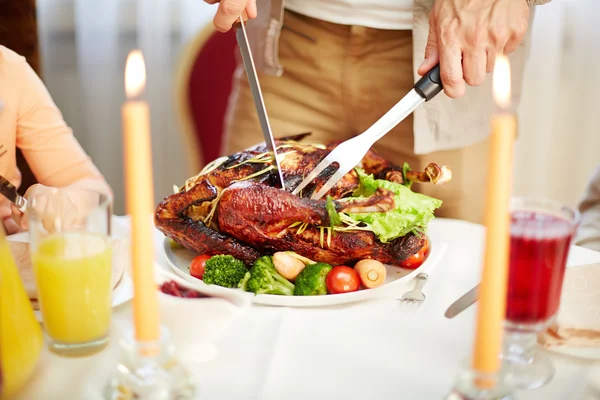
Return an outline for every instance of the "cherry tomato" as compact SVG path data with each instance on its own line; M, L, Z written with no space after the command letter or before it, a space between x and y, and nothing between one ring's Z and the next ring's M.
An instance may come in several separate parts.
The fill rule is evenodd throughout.
M200 255L194 258L191 262L189 272L190 270L190 275L196 278L201 279L202 279L205 269L205 265L207 260L211 258L211 257L212 256L204 254L206 255Z
M347 293L357 291L360 285L360 278L358 273L353 268L346 266L335 266L328 274L326 278L326 284L328 292L332 294Z
M400 265L400 267L408 269L415 269L421 266L425 261L428 257L430 253L430 244L427 238L426 239L424 246L416 253L407 259L403 261Z

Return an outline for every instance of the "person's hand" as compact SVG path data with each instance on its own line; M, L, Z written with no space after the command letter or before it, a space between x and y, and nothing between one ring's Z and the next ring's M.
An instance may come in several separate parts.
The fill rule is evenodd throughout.
M219 5L213 22L217 31L222 32L226 32L230 30L237 19L241 16L243 11L245 11L248 18L252 19L256 18L257 14L256 0L203 0L209 4L214 4L219 3Z
M462 97L466 91L465 82L471 86L483 84L487 72L492 72L494 66L496 55L510 53L516 49L523 39L527 31L529 18L529 7L526 0L436 0L429 17L429 34L424 60L418 70L419 75L424 75L439 62L441 78L446 95L452 98Z
M36 184L29 187L24 196L28 201L27 208L32 208L31 212L35 213L41 221L44 228L49 232L53 232L68 228L74 224L77 218L77 208L70 197L63 191L50 187L39 184ZM19 226L23 230L28 230L27 212L25 215L11 203L12 218ZM35 198L35 202L30 201L33 195Z

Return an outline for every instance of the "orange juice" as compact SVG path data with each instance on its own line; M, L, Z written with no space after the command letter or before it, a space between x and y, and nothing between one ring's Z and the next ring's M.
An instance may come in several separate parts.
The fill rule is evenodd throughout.
M44 328L53 341L63 344L81 344L105 338L109 329L111 313L111 291L112 255L110 244L105 237L89 233L70 232L53 235L41 240L32 257L43 320Z
M2 227L0 227L0 374L1 378L0 391L0 399L9 399L24 385L36 366L43 344L42 330L36 319L29 299L20 279L19 274L8 245L5 239Z

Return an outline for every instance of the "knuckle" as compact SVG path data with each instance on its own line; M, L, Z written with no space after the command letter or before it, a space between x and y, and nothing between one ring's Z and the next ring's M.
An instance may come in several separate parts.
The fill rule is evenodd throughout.
M231 16L237 15L241 13L242 8L240 3L235 1L224 1L220 3L220 7L221 11L224 15Z
M442 43L446 44L455 42L458 36L458 20L443 20L439 27L439 31L438 35Z
M509 35L504 31L491 30L489 36L490 34L490 40L494 46L494 47L498 48L502 48L509 39Z
M454 86L460 83L461 79L456 72L452 71L442 71L441 74L440 73L442 81L446 87L446 85L450 86Z
M476 50L485 48L487 44L487 32L478 29L472 34L467 36L466 41L467 46L472 49Z
M523 22L516 24L512 29L512 36L518 39L524 37L527 32L528 26L527 28L527 23Z

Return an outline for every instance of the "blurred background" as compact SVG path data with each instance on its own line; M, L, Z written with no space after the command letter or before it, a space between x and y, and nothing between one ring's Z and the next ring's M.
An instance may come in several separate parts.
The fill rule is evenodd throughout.
M186 178L196 173L186 161L188 149L175 103L175 74L185 48L212 20L215 8L207 5L201 0L18 0L36 19L30 23L37 24L39 59L32 50L31 60L39 61L38 69L54 99L82 145L104 174L115 192L115 213L124 214L123 199L122 146L120 109L124 100L123 75L126 56L134 48L141 48L145 56L148 80L145 97L152 110L153 151L156 201L171 193L174 184L181 185ZM520 109L520 136L517 143L514 180L516 194L550 196L569 205L576 205L594 169L600 162L600 114L595 101L600 94L600 80L594 73L599 63L600 24L595 21L600 13L600 2L596 0L553 0L550 4L537 8L532 34L532 46L524 84L524 95ZM0 0L0 8L9 0Z

